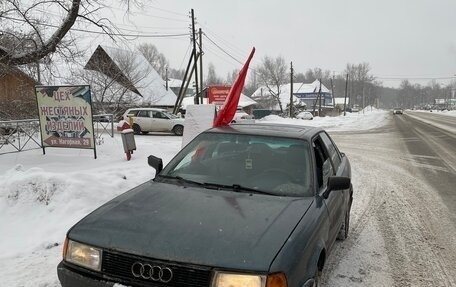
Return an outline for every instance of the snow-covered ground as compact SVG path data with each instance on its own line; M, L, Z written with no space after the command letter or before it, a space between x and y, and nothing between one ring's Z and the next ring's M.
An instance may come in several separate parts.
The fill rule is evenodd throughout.
M456 110L449 110L451 111L445 110L441 111L437 110L434 110L431 112L428 110L413 110L413 112L431 113L442 114L443 115L456 117Z
M1 286L60 286L56 273L56 267L61 258L61 247L67 230L81 218L105 202L154 176L154 171L147 163L147 156L153 154L162 158L166 164L181 148L182 137L161 134L136 136L137 151L133 154L131 161L126 161L120 137L117 133L114 138L104 137L104 143L97 146L97 159L93 159L93 152L89 150L55 149L49 148L43 156L41 149L0 155L0 267ZM275 122L319 126L323 127L330 131L365 130L381 127L388 119L389 111L366 109L366 111L345 116L316 118L312 121L282 118L270 116L260 121L264 122Z

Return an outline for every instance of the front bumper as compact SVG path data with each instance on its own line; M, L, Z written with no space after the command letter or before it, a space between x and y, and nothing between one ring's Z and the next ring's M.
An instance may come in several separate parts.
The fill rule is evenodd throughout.
M89 277L90 276L84 276L72 270L63 264L63 262L60 262L57 268L57 273L62 287L82 287L80 286L89 287L112 287L115 283Z

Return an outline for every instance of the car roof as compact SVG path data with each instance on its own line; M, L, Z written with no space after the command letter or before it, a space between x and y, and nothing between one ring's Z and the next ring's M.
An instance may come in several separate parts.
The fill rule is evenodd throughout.
M146 110L161 111L166 111L166 109L156 108L130 108L126 111L137 110Z
M270 123L238 123L227 126L212 128L205 132L222 133L244 134L257 135L268 136L281 137L303 139L310 141L313 136L320 132L324 130L322 128L316 127L286 124Z

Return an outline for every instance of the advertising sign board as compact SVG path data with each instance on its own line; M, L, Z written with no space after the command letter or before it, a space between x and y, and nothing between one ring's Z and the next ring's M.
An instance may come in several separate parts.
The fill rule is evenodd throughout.
M96 152L94 132L92 117L92 111L90 86L85 85L79 86L36 86L35 90L37 98L43 153L45 153L45 147L57 147L87 149L94 149L94 155L96 159Z
M231 86L210 86L208 89L208 102L209 104L213 104L219 107L223 105L226 99L231 88Z

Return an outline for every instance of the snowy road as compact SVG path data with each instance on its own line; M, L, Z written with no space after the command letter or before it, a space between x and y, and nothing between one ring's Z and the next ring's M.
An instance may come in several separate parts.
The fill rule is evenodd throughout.
M366 132L333 134L341 150L347 153L352 163L355 191L350 236L345 243L337 242L333 251L327 262L323 280L324 286L456 286L456 118L432 114L406 112L403 116L392 116L388 125L382 128Z

